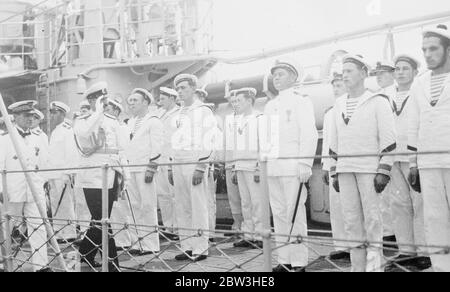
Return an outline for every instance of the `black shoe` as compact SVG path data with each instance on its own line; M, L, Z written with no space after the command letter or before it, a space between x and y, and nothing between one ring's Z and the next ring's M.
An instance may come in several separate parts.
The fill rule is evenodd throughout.
M197 262L202 261L207 259L207 256L205 255L199 255L197 256L193 256L192 259L193 262Z
M398 245L396 243L396 239L395 235L393 235L389 236L383 237L383 242L386 242L383 244L383 248L388 249L390 250L388 251L392 251L393 249L398 250Z
M413 264L417 269L421 270L425 270L431 268L432 265L431 260L429 257L420 257L416 258Z
M159 252L151 251L143 251L139 253L139 256L151 255L152 254L156 254Z
M50 273L54 271L49 267L45 267L47 268L43 268L35 272L42 273Z
M226 237L233 237L238 235L238 232L234 231L230 231L232 232L224 233L225 238Z
M94 260L91 260L81 259L81 264L86 264L91 268L101 268L102 266L102 264Z
M253 247L251 243L250 242L245 240L241 240L241 241L233 243L233 246L237 248L251 248Z
M292 267L291 272L304 272L302 273L306 272L306 267Z
M349 252L341 251L337 251L335 252L331 252L329 256L330 260L350 260L350 254Z
M282 264L279 265L274 268L273 268L272 272L275 273L283 273L288 272L292 269L291 265L280 265Z
M142 252L141 250L135 249L130 249L132 250L128 250L128 253L133 256L140 256Z
M179 236L173 233L162 231L161 232L159 236L160 240L164 240L177 241L179 240Z
M127 251L132 247L129 246L127 247L117 247L117 251Z
M176 256L175 255L175 260L179 261L183 261L190 260L192 256L192 251L185 251L185 252Z
M255 249L262 249L263 247L263 242L261 241L252 241L252 248Z
M67 239L57 239L57 243L60 244L66 244L73 243L78 239L74 238L71 238Z
M82 243L82 239L78 239L76 240L71 244L75 247L80 247L81 243Z

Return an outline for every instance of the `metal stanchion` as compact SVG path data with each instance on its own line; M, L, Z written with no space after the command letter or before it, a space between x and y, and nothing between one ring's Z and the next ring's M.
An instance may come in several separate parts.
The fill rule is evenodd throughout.
M263 257L264 259L263 272L272 272L272 247L271 236L270 213L270 209L269 196L268 185L267 178L268 180L267 171L267 161L266 159L260 162L261 170L261 177L260 182L262 185L263 193L261 197L262 202L263 214L263 226L264 230L263 235Z
M108 189L108 171L109 167L106 163L102 168L102 184L103 182L102 191L102 272L109 272L108 266L109 258L109 236L108 231L109 215L108 208L109 204Z
M5 272L9 272L13 271L13 264L11 256L12 255L12 251L11 228L11 224L10 220L11 220L9 213L9 200L7 190L7 174L5 169L1 174L2 178L3 197L4 203L3 201L5 213L4 233L5 237Z

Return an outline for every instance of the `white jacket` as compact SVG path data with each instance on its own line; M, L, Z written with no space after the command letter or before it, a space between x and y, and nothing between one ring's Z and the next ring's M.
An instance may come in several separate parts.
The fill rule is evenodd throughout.
M347 116L346 103L348 95L345 95L337 99L334 109L333 120L330 139L330 155L349 155L380 154L381 158L375 156L349 157L339 157L336 162L333 158L330 172L333 177L337 173L380 173L389 175L393 164L394 156L381 156L384 153L390 153L396 149L396 138L394 121L392 110L386 97L366 91L359 99L361 100L347 125L345 121Z
M408 149L413 153L410 157L410 166L413 167L417 166L421 169L440 168L450 168L450 154L445 154L417 155L417 151L421 152L426 151L448 151L450 148L450 74L445 81L443 91L437 103L433 108L430 103L431 99L430 85L431 79L431 70L420 77L416 79L411 88L410 95L410 106L408 110L409 127L408 128Z
M262 114L254 110L250 115L246 116L240 115L236 117L236 125L235 134L236 140L233 149L232 159L235 160L234 166L234 170L239 171L259 171L259 140L258 136L259 132L259 119Z
M333 122L334 112L334 108L332 107L325 112L323 126L322 152L322 156L329 156L329 152L330 146L329 148L330 135L331 135L330 131L332 127L331 123ZM331 158L322 158L322 169L328 171L330 171L331 165Z
M197 169L204 171L208 168L208 162L212 159L214 150L213 138L217 125L217 121L210 108L197 99L190 107L182 107L177 114L176 121L177 129L172 137L173 155L174 160L182 161L197 162Z
M75 142L73 129L71 125L67 122L63 122L56 127L51 134L49 146L49 168L53 169L68 168L73 168L78 166L79 161L79 155L76 146ZM71 174L77 172L74 170L69 170L65 171L60 171L48 173L46 174L49 179L62 179L64 174Z
M116 117L104 113L102 108L91 115L89 115L79 118L75 124L74 131L76 138L77 148L82 154L80 161L80 167L86 167L101 166L105 164L116 168L108 170L108 189L113 188L115 172L120 172L128 179L127 170L116 166L128 164L125 158L124 151L129 139L124 133L123 129ZM101 189L103 185L102 180L102 172L99 167L98 169L90 169L80 170L77 177L76 182L76 187L86 188Z
M18 143L24 158L27 170L34 170L47 168L48 154L42 147L42 142L38 136L32 133L30 135L24 138L19 135ZM11 173L7 175L7 191L9 202L15 203L30 202L34 201L30 188L23 173ZM9 133L4 133L0 141L0 170L15 171L21 171L23 170L11 139ZM43 187L45 180L41 173L30 172L29 175L38 193L39 200L45 200ZM3 191L3 185L0 186L0 191Z
M267 166L269 176L297 176L300 172L300 164L312 167L314 160L313 158L301 159L278 159L276 158L295 157L312 157L316 154L318 137L318 133L315 124L314 109L310 98L302 94L295 88L291 88L280 92L276 98L268 102L265 108L264 115L261 120L262 129L261 127L260 140L261 144L260 148L263 158L266 157L269 159Z
M173 156L172 138L177 129L176 120L180 107L176 106L169 111L163 111L159 116L163 125L163 136L162 157L162 161L166 163L170 161Z
M160 119L156 116L150 113L148 113L144 118L140 128L138 129L129 143L125 151L125 155L130 165L147 165L151 162L156 163L160 162L163 143L164 143L163 129L163 125ZM148 167L134 167L129 170L132 172L144 172ZM136 122L136 118L132 118L128 124L131 130L134 128Z

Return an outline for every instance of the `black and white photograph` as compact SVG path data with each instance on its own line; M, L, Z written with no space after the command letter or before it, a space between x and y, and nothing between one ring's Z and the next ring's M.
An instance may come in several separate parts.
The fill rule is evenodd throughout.
M281 273L344 272L428 272L450 272L450 0L11 0L0 0L0 272L134 273L139 272L173 272L162 284L168 287L200 289L246 287L281 288Z

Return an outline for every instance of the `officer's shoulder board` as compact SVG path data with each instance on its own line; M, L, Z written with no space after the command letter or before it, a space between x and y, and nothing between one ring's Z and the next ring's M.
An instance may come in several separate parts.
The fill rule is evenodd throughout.
M332 110L334 106L330 106L332 107L327 108L324 113L325 114L326 114L331 110Z
M116 117L111 115L107 113L104 113L105 116L111 119L116 120L118 119Z
M44 132L40 129L35 129L30 132L32 133L39 136L40 135Z
M91 117L92 114L88 113L87 114L79 116L77 119L82 120L89 119L87 118Z
M73 128L72 127L68 122L64 122L62 125L63 127L69 130Z

